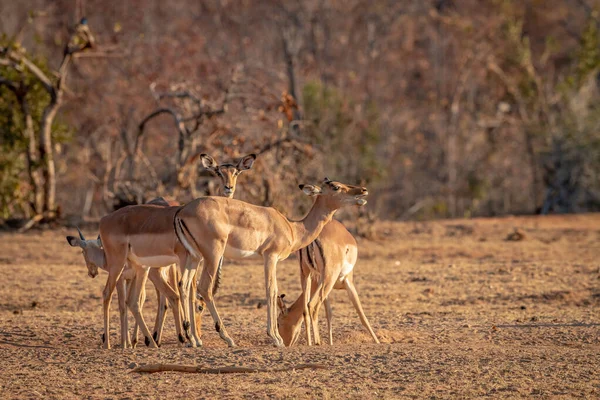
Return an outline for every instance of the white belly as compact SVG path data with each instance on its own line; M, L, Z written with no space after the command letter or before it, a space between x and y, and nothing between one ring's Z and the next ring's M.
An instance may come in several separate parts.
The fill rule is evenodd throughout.
M255 251L243 250L235 248L230 246L226 246L224 254L224 259L249 259L247 258L254 259L261 258L260 254L256 253Z
M170 265L179 261L177 257L173 255L160 255L148 256L142 257L135 254L133 250L131 250L128 257L131 261L139 265L156 268Z

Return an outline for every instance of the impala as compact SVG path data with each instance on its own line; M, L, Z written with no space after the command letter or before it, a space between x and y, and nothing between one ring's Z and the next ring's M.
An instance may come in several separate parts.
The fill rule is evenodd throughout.
M336 210L344 206L366 204L367 188L347 185L324 178L324 189L311 185L300 185L301 190L306 194L315 198L312 208L301 221L291 221L274 208L257 206L237 200L214 197L201 197L184 206L176 214L174 222L177 236L193 258L204 258L204 267L201 275L198 291L204 299L214 321L216 330L229 346L234 346L234 342L228 334L219 315L213 298L212 289L215 277L224 257L238 259L253 257L263 258L267 299L267 332L277 346L284 346L283 341L275 325L277 318L277 292L276 269L277 262L311 243L331 219Z
M70 244L84 248L84 255L89 274L95 276L99 267L106 270L109 274L103 293L103 306L104 322L103 347L110 348L109 337L109 312L112 295L126 264L132 268L135 276L127 297L129 306L145 338L146 344L151 347L158 347L143 319L141 307L145 284L150 272L160 275L157 269L175 263L180 267L179 294L168 285L162 288L175 312L179 339L182 339L178 321L181 320L179 302L181 298L183 309L183 328L193 347L201 345L195 324L189 322L194 316L194 307L195 295L191 295L197 267L200 259L190 256L177 239L173 229L174 215L181 207L152 204L145 204L122 208L102 218L100 222L100 233L96 246L100 251L89 252L88 242L83 245L67 237ZM237 165L227 164L217 165L213 158L202 153L201 158L204 167L210 169L221 178L226 196L232 196L235 189L236 179L240 172L251 168L256 157L254 154L243 157Z
M95 240L86 240L82 233L78 228L79 238L67 235L67 240L71 246L82 248L82 252L88 269L88 275L93 278L98 275L98 268L108 271L106 261L105 252L102 246L100 236ZM136 277L136 273L134 268L128 264L117 281L117 285L121 330L121 344L123 348L134 348L137 335L137 325L134 329L134 342L133 345L129 338L126 308L127 303L131 301L130 297L131 292L128 293L126 281L130 282L129 288L134 282ZM148 276L155 286L158 292L163 296L171 296L170 300L175 298L178 303L178 298L177 294L167 282L168 272L165 273L157 268L149 272ZM177 333L180 341L184 341L180 328L181 324L179 312L175 312L180 306L176 303L177 308L173 308L175 314ZM110 348L108 333L105 331L102 336L102 341L106 348ZM161 269L171 269L171 265ZM157 322L163 319L157 316Z
M333 345L332 328L332 312L328 297L332 289L346 289L351 301L355 308L363 325L376 343L380 343L365 315L353 282L353 270L357 260L358 249L356 240L344 226L338 220L333 220L324 227L319 237L308 246L300 250L298 254L301 272L302 293L289 309L283 304L284 295L279 296L278 303L280 310L278 321L279 332L286 346L294 345L298 341L302 320L304 319L306 332L307 344L311 346L311 325L316 344L320 344L320 335L318 329L318 315L321 304L325 303L329 338L329 343Z

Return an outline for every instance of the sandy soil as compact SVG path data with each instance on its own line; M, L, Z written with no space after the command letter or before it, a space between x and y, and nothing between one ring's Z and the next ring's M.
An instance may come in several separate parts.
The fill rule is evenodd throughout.
M355 280L365 311L383 344L373 344L359 321L344 290L332 293L334 312L334 345L278 349L271 346L267 336L262 266L256 263L227 263L218 302L225 323L239 347L229 348L220 340L209 317L202 322L204 347L197 349L178 347L170 314L163 347L155 351L144 347L126 351L118 348L116 300L113 304L111 350L101 350L101 295L106 273L90 280L79 251L68 246L64 238L68 231L35 231L23 235L0 233L0 398L100 398L104 399L151 398L352 398L517 398L600 398L600 215L462 220L420 223L379 223L379 241L361 240ZM176 363L209 367L234 366L273 368L303 363L323 363L328 369L227 375L186 374L170 372L149 375L130 372L134 366L157 362ZM292 300L300 293L297 262L294 257L278 265L279 288ZM153 323L156 300L152 289L144 311L148 324ZM516 226L526 234L521 242L504 240ZM326 333L323 316L321 333Z

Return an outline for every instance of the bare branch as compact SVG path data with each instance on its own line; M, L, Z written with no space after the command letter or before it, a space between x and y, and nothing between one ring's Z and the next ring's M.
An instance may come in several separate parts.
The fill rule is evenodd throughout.
M286 137L273 142L266 145L258 151L256 153L257 157L267 152L275 149L281 147L286 144L290 144L299 149L306 150L302 148L308 145L312 148L315 148L310 141L297 138L290 137Z
M134 149L135 153L139 147L139 141L144 132L145 127L148 122L152 119L162 114L169 114L173 117L174 121L179 133L179 138L178 149L180 154L182 153L185 145L185 139L188 135L188 131L181 117L177 112L170 108L160 108L154 111L148 115L139 123L138 128L138 132L135 141Z
M2 63L2 65L13 66L16 70L20 70L18 66L20 63L26 68L42 83L44 87L49 93L53 94L55 89L52 82L44 72L25 56L14 51L5 47L0 49L0 54L6 54L6 59L0 59L0 63ZM7 63L6 61L10 61Z

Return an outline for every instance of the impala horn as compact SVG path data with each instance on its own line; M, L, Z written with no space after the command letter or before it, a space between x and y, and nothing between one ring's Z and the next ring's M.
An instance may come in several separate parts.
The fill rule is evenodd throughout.
M79 234L81 240L85 241L86 240L84 236L79 228L80 227L76 227Z

